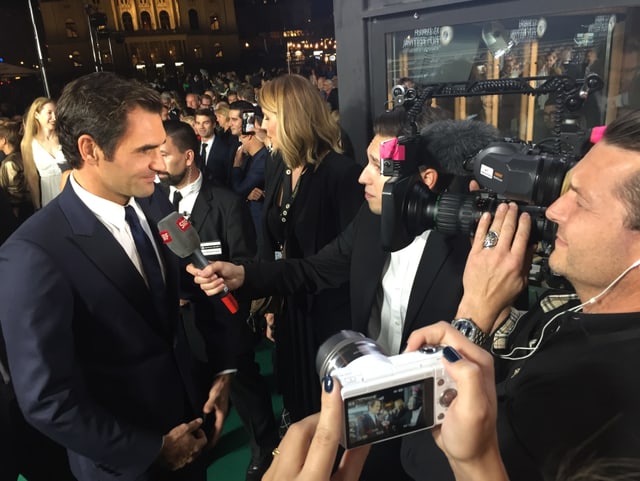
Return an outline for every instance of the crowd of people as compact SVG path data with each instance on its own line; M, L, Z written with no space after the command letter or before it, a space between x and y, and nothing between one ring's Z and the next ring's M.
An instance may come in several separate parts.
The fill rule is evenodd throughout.
M438 193L468 191L463 165L480 147L470 142L442 142L442 126L464 133L479 120L450 120L442 110L425 105L411 126L403 106L376 117L364 169L356 163L338 118L337 78L261 74L230 86L198 74L175 90L169 85L148 86L100 71L69 82L58 99L36 98L21 120L0 121L0 212L1 216L0 289L0 425L6 433L0 452L0 479L64 479L204 480L231 402L248 432L251 451L246 480L508 480L568 479L588 463L598 475L639 474L640 395L632 382L637 360L639 270L640 112L632 111L610 124L603 137L571 171L567 190L545 212L559 226L549 266L573 286L571 292L549 290L525 313L513 305L526 287L531 258L530 218L513 203L500 204L493 216L483 213L473 237L430 230L407 236L393 253L384 249L381 232L385 190L392 174L384 169L380 146L416 132L411 173L420 188ZM444 345L443 362L458 391L442 420L428 419L433 402L420 388L386 400L374 395L350 423L358 441L379 438L408 426L439 424L434 428L343 452L339 446L344 420L338 379L318 379L315 354L326 339L343 329L356 330L376 341L389 356L426 345ZM269 390L253 356L262 334L275 342L275 371L285 410L274 417ZM180 241L158 225L177 213L178 231L197 232L197 246L210 263L205 267L189 263L195 248L178 257L164 244ZM501 139L498 129L481 124L483 143ZM220 299L230 291L237 299L237 312ZM23 454L38 446L38 463Z

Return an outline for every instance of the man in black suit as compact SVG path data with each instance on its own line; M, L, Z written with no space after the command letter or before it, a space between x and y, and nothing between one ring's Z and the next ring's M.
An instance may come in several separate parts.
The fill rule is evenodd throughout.
M368 411L360 416L358 418L356 429L356 438L359 440L365 439L369 437L379 435L382 431L382 425L379 417L382 406L382 400L374 398L369 400L367 406Z
M56 106L56 127L65 157L74 169L61 195L26 221L0 249L0 317L11 377L20 407L28 423L67 449L71 469L78 480L205 480L207 471L199 456L207 441L200 415L205 412L214 414L219 429L227 412L229 376L218 376L206 403L193 378L193 359L178 317L178 260L160 241L156 223L171 211L171 205L154 181L157 172L165 170L159 147L166 141L160 114L162 107L158 94L151 89L104 71L80 77L66 86Z
M245 321L248 315L248 303L241 304L239 313L231 314L219 300L209 298L199 289L194 286L192 276L183 270L181 297L181 310L189 337L203 364L202 388L208 389L210 372L215 369L230 369L235 371L231 384L231 398L249 434L252 453L252 458L247 471L247 481L260 479L270 464L272 451L278 442L277 426L273 413L269 389L254 359L255 338ZM161 148L167 171L158 175L162 182L168 186L168 194L176 210L187 217L198 232L202 243L200 248L209 260L230 260L242 262L254 257L256 252L256 235L246 202L227 188L213 185L204 180L195 163L195 154L198 144L196 135L188 124L177 121L165 121L164 125L167 136L166 142ZM198 331L211 331L209 338L219 340L216 344L198 342ZM224 352L224 359L219 359Z
M384 252L381 242L382 191L388 178L380 174L380 144L398 135L402 127L402 114L395 111L378 118L374 127L375 136L367 150L369 160L360 177L360 181L365 187L365 198L369 206L363 206L350 225L332 242L315 255L308 258L250 264L243 266L217 262L201 271L192 267L188 268L208 295L213 295L220 291L223 280L231 290L243 286L239 294L250 298L268 295L301 291L314 292L350 281L352 328L374 339L391 355L400 354L410 333L417 329L444 319L453 319L462 293L462 275L470 246L468 236L447 236L437 231L426 231L419 235L405 248L393 253ZM452 178L444 173L461 170L459 166L439 164L443 156L430 151L429 133L422 135L417 157L422 164L419 168L421 181L432 190L439 191L446 189ZM389 462L384 456L370 455L361 479L410 479L406 474L398 472L398 463ZM445 458L434 446L432 473L450 477L450 470ZM393 440L372 449L382 452L392 450L390 444L397 442L399 451L399 441ZM461 165L466 155L452 156L448 157ZM421 432L407 437L431 435ZM375 463L383 459L388 462Z
M215 135L216 120L215 113L209 109L198 109L195 113L195 127L201 142L198 151L198 165L202 171L206 180L227 186L229 185L231 167L229 150L229 146L222 137Z

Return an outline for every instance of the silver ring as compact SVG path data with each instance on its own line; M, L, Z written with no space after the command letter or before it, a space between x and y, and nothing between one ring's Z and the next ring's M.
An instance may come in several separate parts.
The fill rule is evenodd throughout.
M498 242L499 238L499 237L498 233L490 229L487 233L483 242L483 248L492 248L496 246Z

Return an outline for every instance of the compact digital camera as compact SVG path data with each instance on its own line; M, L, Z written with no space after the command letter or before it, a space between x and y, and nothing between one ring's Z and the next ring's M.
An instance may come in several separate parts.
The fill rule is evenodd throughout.
M342 444L347 449L371 443L376 443L433 427L443 422L448 407L457 394L456 383L447 376L443 363L441 347L425 347L418 351L392 356L385 355L380 345L358 332L343 330L327 339L320 347L316 359L316 368L321 378L330 375L337 378L342 386L341 394L344 404L344 421Z

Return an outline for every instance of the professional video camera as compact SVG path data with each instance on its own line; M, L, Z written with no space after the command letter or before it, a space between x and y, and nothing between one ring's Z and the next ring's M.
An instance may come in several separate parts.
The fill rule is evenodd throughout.
M393 177L384 185L382 201L382 243L386 250L395 251L405 247L418 235L428 229L435 229L446 234L463 234L472 235L483 212L494 213L500 203L514 201L518 203L520 212L528 212L532 220L531 241L536 242L541 241L552 242L555 235L555 225L545 218L546 207L560 195L565 176L574 161L546 154L528 144L504 141L492 143L468 162L465 166L484 190L468 194L447 193L437 194L424 185L418 176Z
M426 127L419 137L415 127L413 135L398 138L395 143L383 144L380 154L382 175L391 176L385 185L382 198L382 246L389 251L396 251L406 246L418 235L428 229L435 229L444 233L473 235L482 212L494 212L500 203L513 201L519 204L519 211L529 213L532 220L531 242L543 241L543 249L548 251L555 236L555 224L545 218L546 208L561 195L568 170L581 158L590 133L573 130L563 137L559 137L550 145L542 144L536 145L512 139L499 139L479 121L441 121ZM436 194L427 188L418 177L416 155L421 154L456 157L437 164L458 165L449 174L473 176L483 190L469 194L449 193ZM602 86L591 77L582 84L571 84L571 95L560 96L574 107L578 98L584 100L585 85L595 88ZM432 148L431 143L449 143L446 148ZM411 109L410 114L417 114L421 97ZM437 90L433 89L425 97L431 98ZM490 85L495 89L497 80Z

